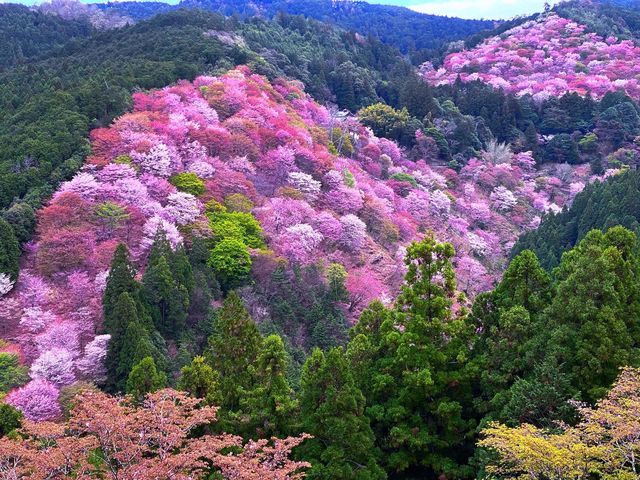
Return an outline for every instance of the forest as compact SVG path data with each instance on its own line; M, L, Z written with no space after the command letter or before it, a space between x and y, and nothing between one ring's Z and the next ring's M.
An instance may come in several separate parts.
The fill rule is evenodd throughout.
M69 0L55 0L37 7L0 4L0 82L0 478L15 479L382 479L640 479L636 458L640 451L640 178L639 6L626 0L571 0L530 16L501 21L471 21L358 2L185 1L176 6L158 2L88 5Z

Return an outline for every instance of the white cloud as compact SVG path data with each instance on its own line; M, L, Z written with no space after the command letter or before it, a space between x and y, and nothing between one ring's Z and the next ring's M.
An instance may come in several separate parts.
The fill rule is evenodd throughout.
M412 9L424 13L452 16L474 19L482 18L493 19L505 19L524 14L530 14L542 11L546 0L436 0L429 3L424 3L408 6Z

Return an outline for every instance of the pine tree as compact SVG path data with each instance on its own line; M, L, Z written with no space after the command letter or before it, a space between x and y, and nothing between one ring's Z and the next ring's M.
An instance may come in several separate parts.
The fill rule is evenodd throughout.
M376 462L377 451L374 446L374 436L365 412L365 398L356 386L346 357L341 348L337 347L328 352L326 356L321 350L315 349L305 363L301 381L301 411L304 431L315 437L305 442L300 448L301 457L313 464L307 475L311 479L333 479L340 480L363 479L386 479L386 474Z
M262 338L255 323L245 308L240 297L234 292L230 292L225 301L222 308L218 311L214 320L213 333L209 338L208 344L207 358L210 364L221 376L220 387L222 398L222 407L229 411L238 409L241 391L251 388L255 379L255 362L262 346Z
M287 371L287 356L284 343L278 335L270 335L264 339L263 345L256 360L256 377L255 386L244 393L240 401L242 416L246 415L248 419L248 435L255 438L269 438L275 436L286 436L292 433L291 427L294 420L297 407L297 403L293 398L293 391L290 386L286 375Z
M155 363L152 357L148 356L143 358L140 362L136 363L128 376L126 384L126 393L133 396L138 401L142 400L146 394L154 392L166 386L167 379L165 374L157 370Z

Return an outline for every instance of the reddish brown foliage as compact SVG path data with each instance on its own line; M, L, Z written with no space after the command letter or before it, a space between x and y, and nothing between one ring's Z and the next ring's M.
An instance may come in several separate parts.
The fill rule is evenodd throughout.
M67 424L25 422L18 438L0 438L0 477L10 479L31 479L92 478L128 480L166 479L185 480L204 478L213 471L219 471L225 478L235 480L293 480L303 478L302 470L310 465L303 462L295 462L288 459L290 451L307 437L253 441L243 445L241 437L226 434L192 437L193 430L216 420L216 408L199 406L199 400L190 398L185 393L167 389L149 395L141 406L132 405L129 398L116 398L98 391L86 391L76 398L75 407Z

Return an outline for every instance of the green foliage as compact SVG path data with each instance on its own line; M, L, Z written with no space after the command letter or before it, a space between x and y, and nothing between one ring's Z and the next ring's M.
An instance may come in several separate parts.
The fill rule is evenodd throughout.
M307 441L299 448L300 454L313 465L307 475L313 479L384 479L388 477L377 462L378 452L374 446L374 435L365 412L365 399L360 390L356 387L350 366L341 348L333 348L325 354L320 350L315 348L305 363L301 381L301 412L303 420L302 429L315 437Z
M143 322L146 321L146 312L139 297L140 286L135 279L135 269L129 258L129 253L125 244L119 244L115 250L111 265L103 298L104 326L105 331L113 335L115 331L121 330L124 331L122 324L123 317L115 311L117 304L121 301L120 296L126 292L134 303L134 307L136 318L140 318Z
M450 244L439 244L431 236L408 247L406 261L408 268L406 280L394 310L388 310L378 302L374 302L362 315L360 322L353 330L347 354L355 371L359 371L358 382L367 399L367 411L388 474L419 468L433 477L441 474L466 476L469 472L465 464L472 448L465 440L476 426L471 413L471 379L467 367L472 330L466 320L464 310L455 315L451 311L455 285L451 260L455 252Z
M239 285L247 279L251 269L251 258L246 246L242 241L235 238L226 238L219 242L215 246L211 251L208 263L223 286L227 290Z
M16 203L3 213L4 218L11 226L19 243L21 244L25 243L31 239L35 230L36 224L36 218L34 209L28 203Z
M210 365L206 363L205 357L201 356L196 356L189 365L184 366L181 370L181 375L178 384L179 389L187 392L196 398L202 398L207 405L217 405L221 402L219 387L219 375L217 371L214 371Z
M596 230L589 233L576 248L564 254L560 266L553 272L556 279L556 294L549 308L549 318L558 328L551 340L551 348L556 348L566 371L571 375L573 386L580 390L588 401L592 401L603 396L614 381L621 366L640 364L640 330L636 320L640 314L640 286L637 280L640 273L640 265L634 251L637 239L636 235L621 227L613 227L605 234Z
M356 183L355 178L349 169L345 168L344 170L343 168L343 179L344 185L350 188L354 188L356 187Z
M415 189L417 186L417 182L415 178L411 175L403 172L399 172L390 176L390 178L399 181L403 182L407 182L410 183Z
M19 264L20 248L12 227L4 219L0 218L0 273L5 273L9 275L11 279L15 281L17 278L19 270Z
M130 215L127 212L125 208L112 202L107 201L96 206L94 211L96 216L103 225L103 231L110 236L113 231L119 227L121 223L128 219Z
M187 172L183 172L174 175L169 179L170 183L174 185L178 190L184 192L197 196L202 195L205 191L204 181L198 177L195 173Z
M213 329L214 333L209 337L206 357L210 365L220 376L220 390L222 401L220 406L228 410L234 410L239 406L242 393L250 388L255 380L255 362L262 347L263 340L253 320L243 305L239 296L234 292L230 292L225 300L221 309L215 314Z
M244 392L240 400L240 415L243 427L250 437L259 438L266 438L287 436L292 433L292 427L297 411L297 403L293 398L293 391L290 386L287 377L287 356L284 343L278 335L269 335L264 340L255 362L255 381L251 388Z
M166 376L163 372L159 372L152 357L145 357L133 367L128 377L126 384L126 393L138 401L142 400L146 394L153 392L165 387L167 380Z
M376 103L360 110L358 113L358 117L363 124L371 128L375 135L395 140L404 145L412 145L416 130L423 128L422 123L411 116L406 108L398 110L388 105L381 103Z
M0 403L0 438L9 434L20 427L22 423L23 415L21 412L12 406L4 403Z
M229 212L239 212L249 214L254 207L254 205L252 201L244 195L237 193L232 193L234 194L227 195L224 200L224 204Z
M9 391L14 388L22 385L29 380L28 367L21 365L19 357L15 353L0 352L0 395Z

